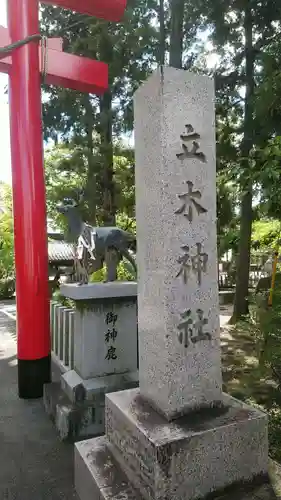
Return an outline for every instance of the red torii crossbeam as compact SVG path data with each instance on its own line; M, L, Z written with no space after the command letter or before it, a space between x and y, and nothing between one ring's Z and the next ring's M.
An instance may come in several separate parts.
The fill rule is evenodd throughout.
M51 358L49 304L48 269L45 188L43 162L43 142L42 138L40 52L39 43L34 41L12 51L12 55L0 60L0 70L9 74L10 121L13 192L17 309L18 361L18 391L21 398L36 398L42 396L44 383L50 382L50 364ZM48 46L46 77L47 83L100 94L106 90L108 85L107 64L63 53L59 40L52 40ZM39 0L8 0L8 31L0 28L0 46L5 46L9 41L13 43L39 32ZM119 20L124 12L126 0L46 0L46 3L60 6L113 21Z
M107 64L84 57L77 56L67 53L62 52L62 39L58 38L49 38L47 46L47 72L45 78L45 83L65 87L83 92L87 92L99 94L103 93L107 89L108 83L108 68ZM0 72L9 74L12 67L12 56L8 56L0 60ZM0 26L0 47L9 45L11 42L7 28ZM42 51L39 46L39 63L40 73L44 69L42 66Z

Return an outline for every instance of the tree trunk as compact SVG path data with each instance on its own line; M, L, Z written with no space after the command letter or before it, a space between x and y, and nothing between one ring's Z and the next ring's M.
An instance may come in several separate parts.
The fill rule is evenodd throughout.
M94 129L93 111L89 94L85 94L85 100L86 125L87 145L87 151L88 167L86 189L86 199L88 203L89 211L89 221L94 227L96 224L96 211L97 201L96 197L97 193L96 180L96 168L93 155L93 127Z
M108 226L115 225L116 208L115 207L115 185L114 180L113 157L112 132L112 97L110 92L108 91L101 97L100 102L101 124L101 152L103 159L103 174L102 178L103 198L103 206L102 215L103 223Z
M183 28L184 10L185 0L171 0L171 19L170 42L170 50L169 65L175 68L182 68L183 37Z
M250 262L251 239L252 221L252 182L249 180L243 190L244 193L241 202L241 212L240 235L237 265L236 288L233 317L231 322L234 323L244 316L248 314L248 293ZM246 85L244 122L244 137L241 146L241 153L242 159L241 166L244 171L249 172L249 155L253 147L254 142L253 133L253 107L254 85L254 69L255 59L253 47L253 23L251 7L247 6L245 10L245 19L244 23L245 43Z
M166 43L165 30L165 17L164 4L164 0L159 0L159 33L159 54L158 61L160 66L164 66L165 64L165 47Z
M100 97L100 128L101 146L100 151L103 158L103 170L101 186L103 190L102 217L104 225L108 226L115 225L116 221L115 190L114 176L113 159L112 129L113 125L112 114L112 95L110 89ZM109 24L104 22L103 30L100 42L100 48L101 60L109 64L110 65L113 59L113 51L112 42L109 31ZM109 73L109 88L113 82Z

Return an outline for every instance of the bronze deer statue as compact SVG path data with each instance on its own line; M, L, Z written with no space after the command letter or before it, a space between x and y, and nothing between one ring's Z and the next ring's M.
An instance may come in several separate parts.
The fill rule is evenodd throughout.
M123 259L127 259L131 265L136 276L137 272L133 249L136 247L136 239L134 235L117 227L94 227L88 224L83 221L78 209L78 203L71 199L65 199L62 204L57 205L57 210L66 217L68 225L69 235L72 241L76 243L75 262L76 271L81 277L79 284L88 284L90 274L102 268L105 262L106 268L106 282L111 282L117 280L117 269L119 262Z

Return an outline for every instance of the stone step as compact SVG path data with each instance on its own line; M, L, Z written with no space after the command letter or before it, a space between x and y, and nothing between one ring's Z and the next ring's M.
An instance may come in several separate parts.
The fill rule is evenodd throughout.
M72 442L83 439L102 434L104 429L104 405L97 405L94 401L92 405L86 403L81 405L71 402L62 389L60 382L53 382L44 385L44 392L43 401L46 412L54 423L59 437L61 441L67 441Z
M121 470L112 455L107 445L106 437L99 437L92 439L86 440L75 444L75 487L80 500L144 500L131 486L126 476Z
M87 380L83 380L73 369L60 376L57 381L44 385L44 405L47 413L55 424L59 436L62 441L76 441L102 435L104 432L104 406L105 392L109 393L113 391L135 387L138 385L138 372L122 374L113 374L109 376L96 378Z
M113 457L109 449L105 436L79 442L75 444L75 487L80 500L145 500L130 484L127 478ZM281 469L279 465L271 461L270 464L270 474L271 482L264 480L261 482L258 481L254 484L245 484L228 488L223 492L213 494L207 497L208 500L275 500L280 499L281 487Z

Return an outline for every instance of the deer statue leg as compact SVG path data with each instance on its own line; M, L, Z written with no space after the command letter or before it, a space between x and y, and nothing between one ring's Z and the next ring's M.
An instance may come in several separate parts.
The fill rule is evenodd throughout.
M88 284L89 280L89 260L88 249L85 247L83 247L82 257L80 261L79 261L81 272L81 279L80 284Z
M74 259L74 263L75 281L79 283L77 284L82 284L83 270L83 268L78 258L77 257Z
M117 279L117 270L121 257L119 253L114 247L110 247L105 250L105 257L106 271L106 275L105 282L109 282L116 281Z
M79 285L86 284L88 283L88 274L86 265L87 254L87 250L84 246L81 253L81 247L79 252L76 250L74 257L74 266L76 278Z

